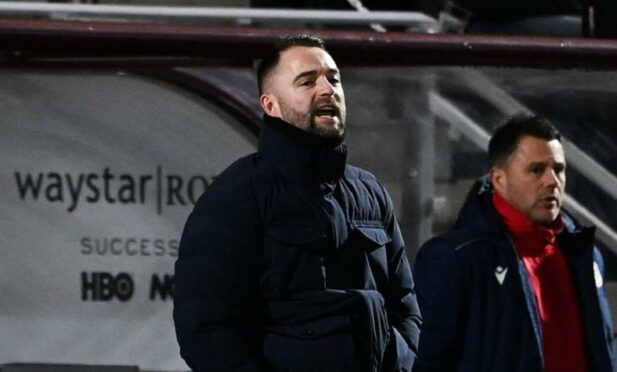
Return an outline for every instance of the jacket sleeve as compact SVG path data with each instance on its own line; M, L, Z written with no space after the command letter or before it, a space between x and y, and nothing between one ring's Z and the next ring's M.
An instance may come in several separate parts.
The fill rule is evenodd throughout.
M247 182L231 180L227 176L227 181L220 179L201 197L187 221L181 239L178 258L175 265L175 286L173 315L181 356L194 371L231 371L254 372L263 370L261 359L261 323L263 306L259 288L259 280L262 261L259 240L259 216Z
M414 283L401 232L393 211L391 200L384 189L387 204L386 223L386 230L393 240L387 245L389 279L387 293L385 294L387 315L390 326L390 340L384 358L385 365L393 365L392 371L410 371L417 353L422 319L415 292Z
M434 238L425 244L419 251L414 268L414 275L416 279L416 290L420 307L423 313L423 321L422 336L419 346L418 357L414 366L414 372L437 371L441 372L456 371L459 362L462 349L465 312L463 286L463 279L461 273L461 266L457 259L457 252L449 241L443 238Z
M598 287L598 295L601 314L602 314L604 331L604 338L606 341L608 354L610 362L610 371L617 372L617 352L615 342L615 335L610 306L603 283L604 279L605 267L603 257L598 248L594 247L593 255L594 265L594 278L596 282L596 287Z

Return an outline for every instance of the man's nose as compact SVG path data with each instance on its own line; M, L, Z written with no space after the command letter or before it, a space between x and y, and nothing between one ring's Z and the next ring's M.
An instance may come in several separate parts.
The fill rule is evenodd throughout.
M545 173L543 178L545 185L550 186L556 186L559 182L560 184L560 179L556 172L552 169L548 169Z
M317 82L318 92L319 96L330 96L334 94L335 92L334 86L332 85L326 76L320 77Z

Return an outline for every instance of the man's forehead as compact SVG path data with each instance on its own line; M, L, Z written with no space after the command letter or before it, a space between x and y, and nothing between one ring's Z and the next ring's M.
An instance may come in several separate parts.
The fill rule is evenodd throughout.
M565 163L565 157L562 145L557 139L547 140L528 136L521 138L521 139L513 156L527 162L558 162Z

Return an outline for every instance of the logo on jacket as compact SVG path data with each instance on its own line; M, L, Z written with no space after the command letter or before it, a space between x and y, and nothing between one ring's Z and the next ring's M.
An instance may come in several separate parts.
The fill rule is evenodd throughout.
M495 273L496 278L500 285L502 285L505 279L507 272L508 268L507 267L497 266Z
M599 268L598 263L594 261L593 264L594 278L595 284L597 288L601 288L603 285L603 278Z

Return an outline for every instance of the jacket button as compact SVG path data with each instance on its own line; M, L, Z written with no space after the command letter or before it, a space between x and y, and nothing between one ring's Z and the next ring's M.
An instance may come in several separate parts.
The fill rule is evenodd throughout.
M312 336L314 333L314 331L310 329L306 330L305 329L305 334L309 336Z

